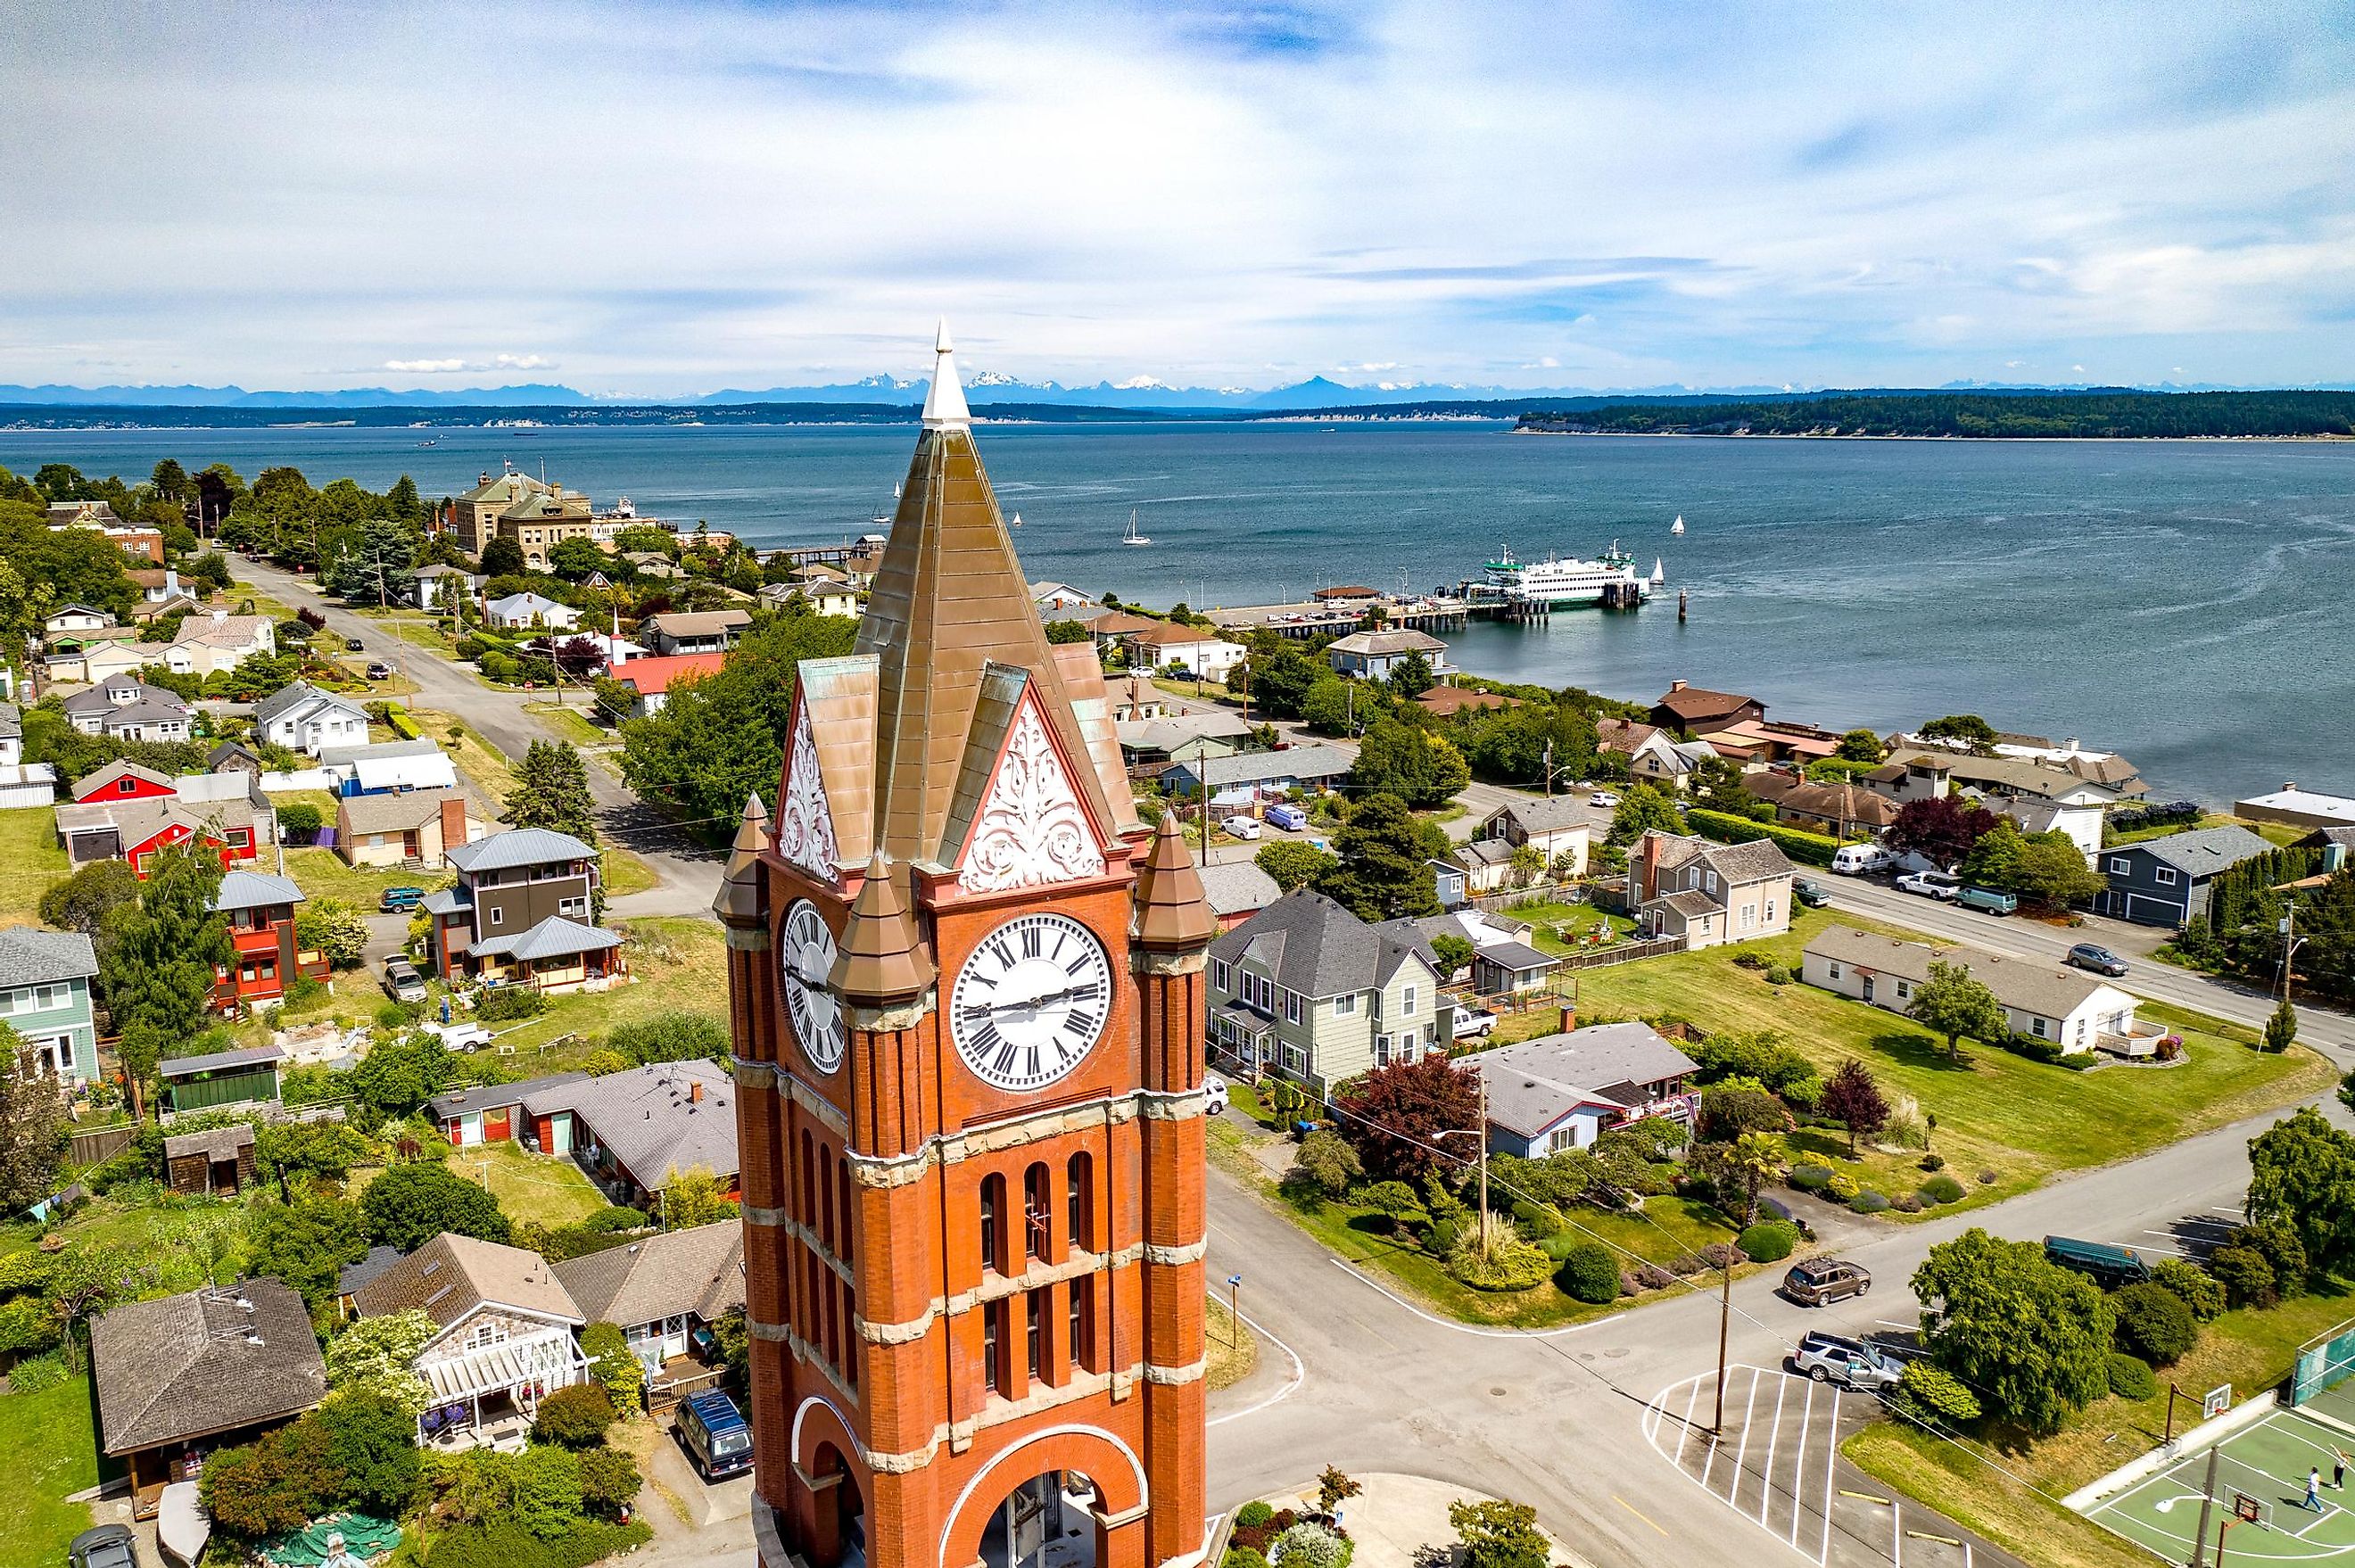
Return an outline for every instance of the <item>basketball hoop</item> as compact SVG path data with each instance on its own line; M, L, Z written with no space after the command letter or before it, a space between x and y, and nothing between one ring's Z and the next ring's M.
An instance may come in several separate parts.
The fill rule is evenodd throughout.
M2232 1405L2232 1386L2228 1383L2210 1391L2204 1395L2202 1403L2203 1418L2213 1418L2225 1413Z
M2235 1490L2232 1498L2233 1514L2242 1522L2254 1523L2260 1521L2262 1505L2258 1499Z

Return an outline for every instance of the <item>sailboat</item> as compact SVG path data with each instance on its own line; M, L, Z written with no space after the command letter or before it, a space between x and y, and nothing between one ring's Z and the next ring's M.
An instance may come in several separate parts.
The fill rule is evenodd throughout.
M1022 525L1022 518L1018 510L1013 514L1009 526L1014 528L1019 528Z
M1657 586L1665 583L1664 563L1661 558L1656 556L1656 564L1651 579L1653 585Z
M1678 515L1672 524L1671 530L1672 536L1681 537L1686 531L1685 524L1680 515Z
M1151 545L1152 540L1139 532L1135 509L1132 507L1132 512L1124 537L1122 541L1124 545L1139 547Z

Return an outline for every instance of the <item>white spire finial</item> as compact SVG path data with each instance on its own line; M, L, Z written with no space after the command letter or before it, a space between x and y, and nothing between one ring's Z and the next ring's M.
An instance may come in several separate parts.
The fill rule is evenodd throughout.
M954 358L954 349L943 318L939 325L935 342L936 366L922 411L922 425L928 429L969 428L970 414Z

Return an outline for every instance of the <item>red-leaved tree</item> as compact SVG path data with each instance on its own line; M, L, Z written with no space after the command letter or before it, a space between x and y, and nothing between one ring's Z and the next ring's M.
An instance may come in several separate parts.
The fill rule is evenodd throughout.
M1985 807L1952 795L1906 801L1883 836L1885 841L1897 850L1918 852L1944 867L1955 866L1967 857L1980 837L1994 829L1998 818Z
M1857 1157L1859 1138L1872 1137L1888 1124L1891 1107L1870 1072L1859 1060L1847 1059L1826 1083L1817 1106L1823 1115L1844 1122L1849 1135L1850 1157Z
M1369 1178L1417 1182L1438 1159L1428 1146L1439 1145L1453 1154L1468 1158L1477 1148L1477 1137L1440 1138L1442 1134L1480 1128L1479 1079L1476 1072L1456 1066L1441 1053L1415 1061L1396 1061L1365 1075L1335 1098L1343 1115L1337 1118L1337 1130L1352 1145Z

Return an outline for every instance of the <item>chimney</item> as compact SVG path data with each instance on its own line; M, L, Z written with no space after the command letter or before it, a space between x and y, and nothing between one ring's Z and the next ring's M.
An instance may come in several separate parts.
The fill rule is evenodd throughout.
M1577 1027L1577 1012L1574 1005L1562 1005L1560 1009L1560 1032L1567 1033L1574 1031Z
M704 1085L699 1080L690 1083L689 1100L691 1104L699 1104L704 1096Z
M1671 694L1688 689L1689 684L1687 680L1681 678L1672 679L1670 689Z
M444 849L463 847L470 842L464 801L462 796L444 799L439 805L441 833Z
M2282 793L2295 793L2297 787L2294 781L2285 781L2282 786Z

